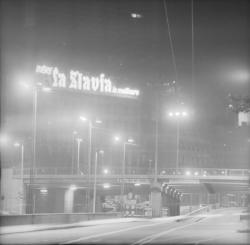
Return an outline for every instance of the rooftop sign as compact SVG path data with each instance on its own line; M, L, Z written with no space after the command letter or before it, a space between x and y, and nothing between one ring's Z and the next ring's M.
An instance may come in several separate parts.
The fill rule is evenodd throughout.
M118 88L114 86L109 78L105 77L105 74L101 74L98 76L88 76L82 73L77 70L70 70L69 75L62 72L56 67L51 67L44 65L36 65L36 73L41 74L47 76L49 84L48 85L54 88L60 88L90 93L122 97L135 98L139 96L140 91L135 89L131 89L127 87L125 88Z

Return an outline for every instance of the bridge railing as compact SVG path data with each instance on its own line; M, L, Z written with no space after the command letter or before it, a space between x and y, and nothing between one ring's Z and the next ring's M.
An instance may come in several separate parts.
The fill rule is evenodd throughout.
M168 168L170 169L161 169L159 172L159 176L165 177L163 175L178 176L202 177L211 176L250 176L250 170L248 169L230 169L208 168L181 168L177 169L173 168ZM72 175L77 176L86 175L86 174L82 172L78 173L74 172L71 168L65 167L57 168L49 167L46 167L42 168L35 168L33 173L35 176L40 175ZM131 171L125 174L128 175L143 175L154 176L150 173L144 170L145 171L138 171L141 170L137 168L137 171ZM121 175L121 174L120 170L116 169L110 173L105 175L105 174L98 172L98 175L112 176L113 175ZM14 175L20 175L21 171L20 172L20 168L14 168L13 171ZM30 168L24 168L24 175L30 175L31 173Z
M179 169L172 168L168 169L164 169L160 171L160 174L163 175L177 175L196 176L240 176L249 176L250 174L250 170L248 169L229 169L209 168L181 168Z

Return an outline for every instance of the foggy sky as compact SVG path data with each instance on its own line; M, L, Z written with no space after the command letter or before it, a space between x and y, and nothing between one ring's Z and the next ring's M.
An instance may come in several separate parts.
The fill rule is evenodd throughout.
M138 87L149 82L158 83L176 80L172 61L167 27L164 14L163 1L131 1L126 0L72 1L59 0L49 1L12 1L2 0L1 37L2 99L2 110L7 116L19 112L30 111L30 104L27 105L28 98L24 98L17 95L16 83L23 74L32 74L37 63L57 66L66 72L72 68L91 74L97 75L103 72L118 84ZM194 110L217 123L222 124L227 120L225 107L227 102L226 96L230 92L247 94L249 83L249 6L246 1L240 0L211 1L213 0L194 1L194 22L195 86L193 92L191 85L191 6L190 1L171 1L166 1L177 66L178 82L184 89L186 93L195 95ZM131 13L141 13L142 19L131 18Z

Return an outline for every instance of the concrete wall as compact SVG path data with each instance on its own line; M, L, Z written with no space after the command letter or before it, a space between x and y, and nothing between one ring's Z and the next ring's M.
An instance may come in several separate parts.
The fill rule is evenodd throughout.
M1 226L21 225L30 224L66 224L84 221L88 220L101 219L113 218L120 217L120 213L98 213L94 214L80 213L74 213L68 214L62 213L64 214L38 214L30 215L32 214L22 215L4 215L0 216L1 224Z
M23 185L21 180L19 179L14 179L13 176L13 171L10 167L5 169L1 169L1 206L0 208L2 213L15 214L22 214L24 209L25 195Z

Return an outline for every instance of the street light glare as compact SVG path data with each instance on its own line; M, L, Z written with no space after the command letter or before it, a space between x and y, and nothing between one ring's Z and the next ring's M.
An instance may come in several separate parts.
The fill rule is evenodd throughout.
M28 83L22 82L20 82L21 87L22 87L27 90L30 90L31 88L31 87Z
M82 142L82 139L80 138L75 139L79 142Z
M169 112L168 115L171 117L174 115L173 112Z
M109 183L105 183L104 185L103 183L103 188L108 189L110 188L110 184Z
M183 111L182 113L182 117L183 115L184 117L188 115L189 114L185 111Z
M120 137L118 136L114 136L114 141L116 142L120 141Z
M80 120L85 121L89 120L85 117L83 116L82 116L80 116Z
M75 190L78 188L74 185L71 185L70 188L70 190L74 191Z
M180 112L176 112L175 115L178 116L180 115Z
M49 191L45 188L41 189L40 188L40 193L43 194L47 194L48 192Z
M137 19L142 18L142 15L138 13L131 13L131 17L134 18L139 18Z
M109 172L109 170L108 169L104 169L103 172L104 174L108 174Z
M134 143L134 139L130 138L128 140L129 143Z
M102 121L98 119L98 120L95 121L96 123L101 124L102 122Z
M6 135L0 135L0 144L7 144L9 140L9 137Z
M16 147L19 147L20 145L20 143L19 142L15 142L13 145Z
M44 87L43 86L42 91L47 92L51 92L53 90L49 87Z

